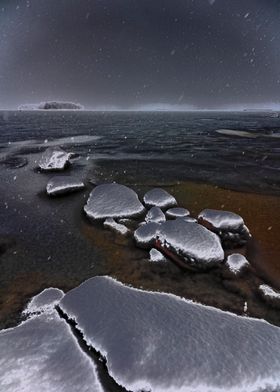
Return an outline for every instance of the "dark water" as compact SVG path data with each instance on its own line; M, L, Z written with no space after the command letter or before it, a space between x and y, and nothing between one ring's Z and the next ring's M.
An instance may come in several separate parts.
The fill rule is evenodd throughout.
M147 175L151 178L173 181L189 179L206 182L241 190L274 194L280 194L280 119L274 113L226 112L194 112L190 113L170 112L109 112L105 113L89 112L1 112L0 117L0 152L6 153L7 142L11 142L10 147L10 157L26 152L34 152L38 146L35 142L80 135L97 135L99 140L81 143L73 141L76 151L95 160L101 172L109 167L114 160L119 161L118 170L132 177L136 169L142 176L144 181ZM215 132L222 129L248 132L248 134L234 132L223 134ZM24 145L17 143L22 141L26 141ZM141 170L138 169L141 161Z
M213 208L226 208L242 214L249 222L253 231L258 226L261 239L268 232L272 239L267 241L270 259L276 259L270 251L277 253L278 234L277 223L271 223L271 218L279 209L278 197L266 201L274 211L264 214L263 195L247 202L241 194L228 194L213 187L178 185L178 181L195 180L229 188L280 195L279 161L280 141L280 120L269 113L147 113L41 112L0 112L0 329L15 324L24 305L28 299L46 287L58 287L66 291L93 276L106 274L138 287L169 292L241 314L244 306L244 300L248 301L249 314L271 320L278 325L280 321L278 310L268 309L254 293L260 282L253 274L233 284L214 272L194 275L184 274L171 263L166 267L154 266L147 262L148 253L136 248L131 238L127 239L120 238L101 226L91 224L83 215L83 207L94 183L114 180L129 185L138 192L140 197L153 185L162 185L176 197L180 205L189 209L195 214L207 206ZM53 175L36 171L38 160L48 145L60 145L67 150L81 154L66 173L77 175L86 182L86 189L82 192L64 197L49 199L45 193L46 184ZM250 132L233 135L217 133L218 129L240 130ZM255 222L256 213L260 222ZM266 231L272 225L272 230Z

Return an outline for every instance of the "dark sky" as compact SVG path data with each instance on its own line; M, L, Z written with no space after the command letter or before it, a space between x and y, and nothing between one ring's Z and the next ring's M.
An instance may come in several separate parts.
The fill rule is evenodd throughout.
M69 100L83 104L90 108L116 107L120 108L185 107L207 108L272 105L280 105L280 0L44 0L16 1L0 1L0 108L16 107L22 103L38 102L51 99Z

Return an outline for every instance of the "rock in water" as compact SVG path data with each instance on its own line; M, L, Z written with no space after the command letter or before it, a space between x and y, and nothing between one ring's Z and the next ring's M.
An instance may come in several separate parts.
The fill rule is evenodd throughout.
M153 222L160 223L166 221L166 218L164 214L160 208L158 207L152 207L148 212L145 218L145 221L148 222Z
M54 303L61 299L61 293L56 289L48 289L31 301L29 311L44 312L38 315L33 315L26 321L16 327L0 331L0 390L4 392L67 392L71 391L88 392L102 392L103 390L98 379L94 363L82 349L67 323L60 317L54 307Z
M147 207L151 207L155 206L161 208L168 208L177 205L175 198L166 191L163 189L159 188L155 188L153 189L148 191L144 196L144 202Z
M104 227L108 228L118 233L123 235L127 235L129 233L129 229L123 224L118 223L112 218L107 218L104 222Z
M227 258L226 263L226 264L231 272L235 274L235 275L241 273L244 269L244 268L249 266L249 262L248 261L243 255L239 254L232 254Z
M119 218L125 218L136 217L140 215L145 211L144 207L139 200L137 194L131 189L123 185L115 183L108 184L102 184L93 189L85 206L84 209L88 217L94 219Z
M85 187L84 183L80 180L76 178L69 176L56 176L58 177L53 177L48 183L46 188L47 194L53 196L58 195L65 194L77 191L84 188Z
M172 208L167 210L166 212L166 216L169 218L177 218L179 217L184 218L189 216L190 214L190 213L187 209L183 208L178 208L178 207L176 208Z
M39 162L39 168L44 171L55 171L64 170L66 166L70 164L69 160L72 154L70 153L65 152L64 150L59 147L52 148L50 147L43 153L41 158Z
M186 222L180 218L178 219L164 222L160 224L154 223L150 223L140 226L134 233L134 237L138 246L147 248L156 246L161 251L168 257L172 258L176 256L180 257L185 265L203 269L215 265L220 264L224 258L224 252L222 248L220 240L218 236L202 226L195 223Z
M214 392L229 391L234 392L265 391L278 391L280 387L280 329L261 320L238 316L181 299L173 295L147 292L127 287L108 277L96 277L87 281L77 288L67 293L59 305L64 313L77 324L77 329L81 331L88 345L92 346L106 358L108 370L117 383L132 391L171 392L169 391L194 392L210 391Z
M199 215L198 218L198 222L219 235L221 238L223 244L226 248L230 248L238 246L244 246L251 236L249 231L247 227L245 226L243 218L237 214L228 211L208 209L204 209Z

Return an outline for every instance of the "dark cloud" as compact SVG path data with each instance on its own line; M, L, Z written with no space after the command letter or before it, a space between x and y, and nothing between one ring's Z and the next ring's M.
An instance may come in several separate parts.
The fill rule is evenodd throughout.
M89 107L108 106L124 107L143 106L155 103L177 105L193 105L199 107L217 107L228 105L254 104L279 101L280 91L279 51L280 37L280 2L272 0L173 0L59 0L12 1L1 2L0 11L0 101L2 107L16 106L21 103L34 102L50 99L76 100Z

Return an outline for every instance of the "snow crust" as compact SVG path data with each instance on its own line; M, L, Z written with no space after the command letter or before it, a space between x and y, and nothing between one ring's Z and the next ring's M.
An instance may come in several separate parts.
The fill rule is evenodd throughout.
M102 184L93 189L85 206L84 209L89 218L95 219L118 218L123 218L136 217L145 211L144 207L139 200L137 194L131 189L123 185L115 183L111 183L109 184Z
M164 189L158 188L154 188L150 190L144 195L144 202L147 207L151 207L156 206L160 208L166 208L171 207L177 205L175 198L166 191Z
M52 178L51 178L48 183L46 189L48 195L53 195L51 196L69 193L82 189L85 187L84 183L80 180L74 177L68 176L57 176Z
M148 222L153 222L160 223L165 221L166 219L165 215L159 207L152 207L148 212L145 218L145 221Z
M48 147L44 153L43 153L39 162L39 166L41 170L48 171L63 170L69 164L69 160L71 156L71 153L68 153L59 147Z
M228 266L229 270L235 274L237 274L247 266L249 265L247 258L240 254L235 253L237 254L233 254L229 255L226 261L226 265Z
M261 320L238 316L184 300L172 295L146 292L128 287L107 277L96 277L87 281L77 288L67 293L59 305L67 315L77 323L77 327L83 334L85 340L106 358L109 372L118 383L130 391L149 390L156 392L205 392L251 392L261 390L278 390L280 386L280 329Z

